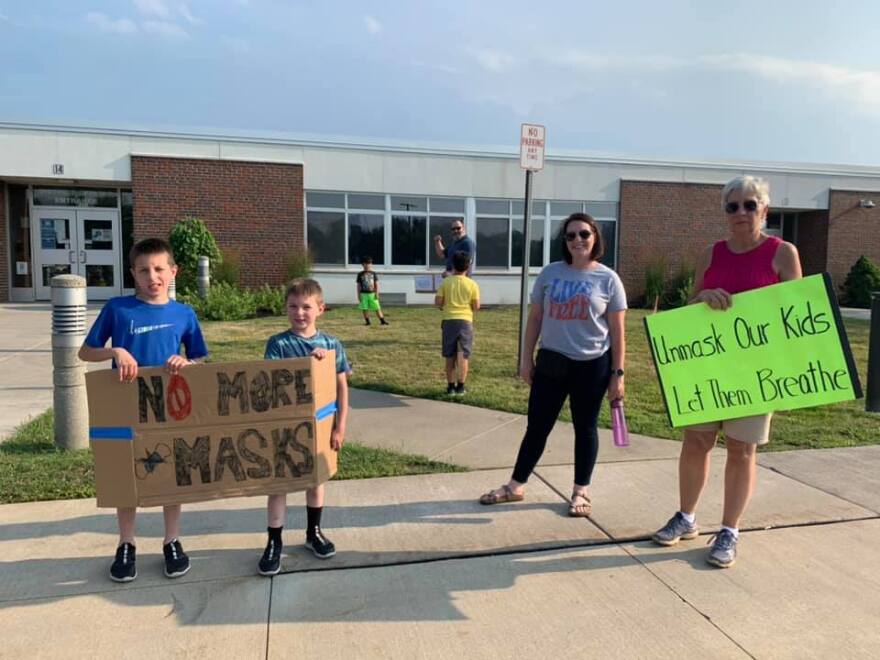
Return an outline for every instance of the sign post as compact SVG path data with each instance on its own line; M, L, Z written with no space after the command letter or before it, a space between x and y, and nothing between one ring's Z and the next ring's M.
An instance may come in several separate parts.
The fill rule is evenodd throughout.
M545 137L545 127L541 125L529 124L522 124L520 142L520 165L526 172L524 210L523 245L520 308L520 326L518 348L517 373L521 371L524 355L525 330L528 316L528 297L531 233L531 198L532 194L531 179L533 172L543 169L544 163Z

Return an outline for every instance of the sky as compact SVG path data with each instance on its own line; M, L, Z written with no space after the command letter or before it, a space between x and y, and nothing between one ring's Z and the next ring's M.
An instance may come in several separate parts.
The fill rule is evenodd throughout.
M0 0L0 121L251 134L270 132L301 136L460 146L493 146L516 152L521 122L545 124L547 154L573 152L666 159L739 160L880 166L880 3L875 0L646 1L372 0Z

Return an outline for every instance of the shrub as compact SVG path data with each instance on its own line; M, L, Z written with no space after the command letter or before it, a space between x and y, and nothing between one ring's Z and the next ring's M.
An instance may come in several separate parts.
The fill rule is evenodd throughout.
M257 314L276 316L285 315L286 313L285 286L272 287L265 283L262 287L253 292Z
M310 256L307 250L303 248L295 248L288 253L285 262L285 269L286 281L302 277L309 277L312 265Z
M221 256L214 237L202 221L194 217L186 217L175 224L170 233L169 240L173 250L175 260L179 268L176 280L177 292L195 292L197 288L198 262L199 256L207 256L210 260L210 268L212 273L220 261Z
M646 267L645 274L645 307L656 310L663 297L666 287L665 279L666 277L666 268L665 261L661 260L657 260Z
M219 262L213 270L212 279L212 283L225 283L234 286L238 286L240 282L240 267L241 259L240 254L237 250L231 249L221 249L220 252L221 257Z
M224 282L220 282L211 286L205 299L200 298L193 290L178 297L180 301L191 305L195 310L198 317L203 320L235 321L255 317L257 311L256 298L255 294L247 290L236 287Z
M669 308L675 308L687 305L693 293L695 278L695 266L686 264L681 266L678 272L670 281L666 293L664 303L664 307Z
M845 303L850 306L862 308L871 308L871 291L880 291L880 269L863 255L857 261L852 267L845 280L843 288Z

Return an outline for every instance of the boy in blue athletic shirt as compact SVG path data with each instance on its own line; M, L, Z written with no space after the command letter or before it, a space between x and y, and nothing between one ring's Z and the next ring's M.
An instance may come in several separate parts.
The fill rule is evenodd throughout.
M137 242L130 251L130 263L136 286L136 295L115 297L105 304L79 351L80 360L97 362L111 359L113 368L118 370L120 382L130 383L135 380L139 367L164 366L173 375L194 361L207 356L207 348L195 313L191 307L169 299L168 288L177 271L170 245L163 239L151 238ZM120 536L115 558L110 570L111 579L118 582L128 582L137 578L135 536L136 507L116 509ZM163 543L166 576L172 579L183 575L190 569L190 562L179 540L181 505L164 506L165 537ZM185 347L186 357L179 354L181 344ZM104 346L109 338L112 345L108 348Z
M313 356L320 360L324 358L329 350L335 350L337 381L337 411L330 441L332 450L339 451L343 445L348 411L348 391L347 376L351 371L343 346L339 340L318 330L315 321L325 311L321 286L314 279L298 278L289 282L286 293L286 305L290 329L269 338L265 351L264 359L278 359ZM268 495L267 508L267 522L268 542L258 565L259 574L267 576L279 574L282 548L282 531L286 516L286 494ZM320 525L324 499L324 485L306 490L307 524L305 545L319 558L326 559L336 554L335 546L322 532Z

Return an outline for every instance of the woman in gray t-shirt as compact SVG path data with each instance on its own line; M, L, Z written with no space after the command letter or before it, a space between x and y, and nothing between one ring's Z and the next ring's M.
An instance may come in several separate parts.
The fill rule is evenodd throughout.
M523 500L524 486L541 456L564 401L568 397L575 431L575 469L569 516L587 516L592 512L588 490L598 451L597 419L604 395L611 401L624 396L625 335L624 318L627 305L625 292L618 274L599 262L605 248L595 220L587 214L575 213L567 218L560 231L564 261L548 264L541 272L534 285L525 336L521 377L531 385L528 409L528 424L510 482L481 496L480 502L487 505ZM539 336L540 344L536 361L532 358Z

